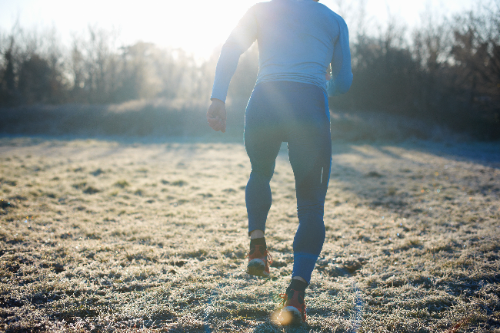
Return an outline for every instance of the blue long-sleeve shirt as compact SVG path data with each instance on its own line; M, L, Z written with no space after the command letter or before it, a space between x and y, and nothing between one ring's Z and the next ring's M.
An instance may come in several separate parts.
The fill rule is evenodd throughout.
M259 71L256 84L269 81L292 81L312 84L320 87L326 91L329 96L334 96L347 92L352 84L351 58L349 44L348 29L344 20L337 14L325 6L312 0L271 0L273 1L258 3L249 9L232 32L223 46L217 65L211 98L225 101L230 81L237 68L239 58L257 39L259 51ZM325 78L327 68L331 62L332 68L332 79L327 82Z

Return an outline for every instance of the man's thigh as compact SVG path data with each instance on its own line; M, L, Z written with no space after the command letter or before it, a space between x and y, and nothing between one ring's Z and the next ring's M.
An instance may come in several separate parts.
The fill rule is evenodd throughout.
M280 149L281 144L282 142L280 138L275 132L273 128L260 125L254 126L249 126L245 125L245 148L250 159L252 167L252 171L261 173L267 177L271 177L274 171L275 161Z
M295 177L298 199L300 190L305 195L309 193L320 199L326 195L329 180L331 165L331 137L329 123L319 123L317 124L308 124L302 127L295 135L291 135L288 144L289 154L289 158Z

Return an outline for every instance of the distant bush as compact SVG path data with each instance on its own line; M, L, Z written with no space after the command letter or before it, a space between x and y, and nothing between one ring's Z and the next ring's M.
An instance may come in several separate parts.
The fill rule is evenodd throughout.
M410 45L404 38L405 29L390 21L386 30L378 36L367 36L361 32L352 45L353 69L354 79L352 89L346 94L331 100L331 105L335 108L346 110L375 110L397 115L403 115L421 119L461 132L466 132L477 138L489 140L500 139L500 51L500 6L498 2L472 12L455 16L452 20L438 19L429 16L423 26L414 30Z

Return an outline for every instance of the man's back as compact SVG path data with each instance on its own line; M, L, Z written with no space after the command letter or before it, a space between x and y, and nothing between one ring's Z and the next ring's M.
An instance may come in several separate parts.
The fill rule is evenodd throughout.
M273 0L269 2L259 3L250 8L233 31L224 45L221 54L216 72L212 97L225 101L229 82L236 68L239 56L257 39L259 47L259 72L257 83L273 81L291 81L312 84L327 90L325 76L328 65L332 62L333 76L328 93L333 96L351 85L352 78L347 27L343 19L325 6L312 0Z
M259 61L260 69L257 83L268 81L295 81L323 86L325 82L325 75L328 64L332 61L334 46L339 36L339 23L344 21L325 6L310 0L303 1L285 0L275 0L267 3L261 3L252 8L258 28L257 35L259 50Z

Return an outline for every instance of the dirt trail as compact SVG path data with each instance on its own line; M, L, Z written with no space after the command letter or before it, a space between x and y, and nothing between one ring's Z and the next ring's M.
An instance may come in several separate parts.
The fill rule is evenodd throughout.
M325 211L326 241L306 297L309 324L292 330L274 326L268 316L278 307L279 297L289 281L293 261L292 242L297 225L293 176L285 150L280 153L272 182L273 206L269 215L267 241L274 259L269 280L256 279L244 273L248 243L244 191L250 168L243 145L235 144L165 142L161 143L129 143L95 140L65 140L22 138L2 138L0 144L0 330L127 331L134 327L156 331L321 332L373 331L416 332L491 332L500 329L500 144L478 144L447 145L425 142L397 144L333 144L332 172Z

